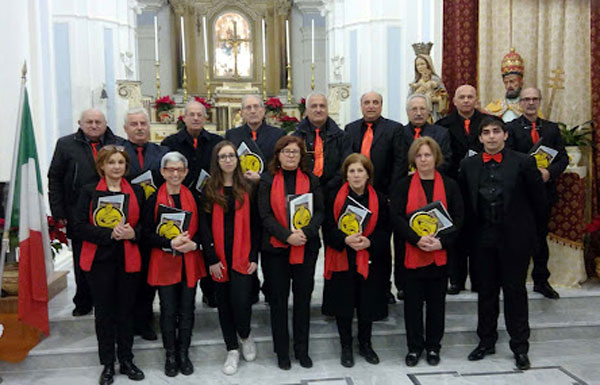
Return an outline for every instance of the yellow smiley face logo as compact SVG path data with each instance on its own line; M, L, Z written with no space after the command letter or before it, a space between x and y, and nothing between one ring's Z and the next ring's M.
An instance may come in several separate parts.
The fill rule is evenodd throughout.
M409 225L416 233L420 236L432 235L436 233L438 226L438 219L426 213L417 213L411 217Z
M144 192L145 198L148 199L155 191L156 193L156 188L150 184L148 183L141 183L141 186Z
M247 155L242 155L240 158L240 162L242 169L243 172L249 171L256 172L260 172L261 170L261 163L262 163L260 159L257 155L253 154L245 154Z
M296 211L294 214L293 219L293 224L296 229L299 229L306 226L310 222L311 218L311 214L309 210L305 207L304 206L300 206Z
M360 230L360 226L355 214L353 213L345 213L340 219L340 230L347 235L357 234Z
M549 162L548 156L544 153L539 153L534 155L537 165L538 168L548 168Z
M102 207L98 207L95 211L93 216L96 226L108 228L115 228L119 222L123 219L124 215L121 211L113 206L110 203Z
M160 224L158 230L158 235L162 236L168 239L173 239L175 238L182 233L181 229L174 222L170 220L168 220L165 222Z

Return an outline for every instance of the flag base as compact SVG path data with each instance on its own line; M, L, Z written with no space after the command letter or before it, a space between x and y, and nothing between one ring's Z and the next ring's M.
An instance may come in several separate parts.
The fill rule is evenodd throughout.
M51 275L48 285L48 296L50 300L67 287L67 277L68 271L54 271ZM0 314L5 314L18 313L18 296L10 296L6 297L0 298Z

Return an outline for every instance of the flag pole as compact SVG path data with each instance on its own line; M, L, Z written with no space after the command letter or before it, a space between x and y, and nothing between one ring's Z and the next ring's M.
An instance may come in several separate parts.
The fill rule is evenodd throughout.
M0 289L2 286L3 273L6 255L10 250L9 239L11 225L13 201L14 200L15 180L14 178L20 140L21 126L25 84L26 83L27 67L25 60L22 69L21 84L16 127L14 143L14 151L12 159L11 176L9 186L9 191L5 213L5 222L0 257Z

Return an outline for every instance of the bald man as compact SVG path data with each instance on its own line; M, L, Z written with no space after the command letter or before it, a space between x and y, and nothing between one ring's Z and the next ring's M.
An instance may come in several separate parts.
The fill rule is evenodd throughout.
M84 185L97 182L99 178L95 166L95 158L98 151L105 145L115 144L119 145L123 144L124 139L113 134L107 124L103 112L97 109L89 109L82 112L78 122L79 126L77 132L61 137L57 142L48 173L48 182L50 209L54 219L67 225L67 235L71 240L72 244L74 271L76 286L76 293L73 299L75 306L72 316L80 316L88 314L92 309L92 301L90 289L86 279L79 265L79 260L82 244L81 240L73 238L73 228L71 227L76 203L79 197L79 193Z

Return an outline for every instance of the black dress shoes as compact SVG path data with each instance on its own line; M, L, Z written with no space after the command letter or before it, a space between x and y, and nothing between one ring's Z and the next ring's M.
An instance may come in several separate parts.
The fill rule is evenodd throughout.
M108 365L105 365L99 379L99 384L102 385L108 385L113 383L114 379L115 372L113 363Z
M143 380L145 378L144 374L132 361L128 360L129 361L122 361L120 364L120 373L126 375L130 380L139 381Z
M211 308L217 308L218 304L217 303L216 295L203 295L202 300L203 303L207 306Z
M395 304L396 302L396 298L395 300L393 293L392 295L391 291L386 294L388 304L391 305Z
M150 327L146 327L148 328L137 330L135 334L140 336L143 339L149 341L153 341L157 340L157 335L155 331Z
M530 367L530 362L527 354L525 353L517 353L519 354L515 354L515 357L516 367L521 370L528 370Z
M396 297L399 300L404 300L404 290L398 290Z
M432 351L428 351L426 355L426 360L428 364L432 366L436 366L439 364L440 360L440 356L438 352Z
M378 356L374 351L370 343L368 344L360 345L359 350L359 354L364 357L367 362L374 365L379 363L380 361Z
M166 358L164 371L166 376L171 377L176 377L179 372L179 366L177 362L176 355L174 352L167 352L166 354Z
M455 284L451 284L448 288L447 290L447 294L452 295L456 295L460 293L465 288Z
M406 355L405 360L405 362L407 366L412 367L416 366L420 360L421 354L422 353L410 352Z
M313 365L312 359L307 355L309 354L303 354L301 355L297 355L296 357L298 360L300 364L303 368L311 368Z
M341 356L341 365L345 367L350 368L354 366L354 361L352 348L351 346L349 347L342 347Z
M72 316L77 317L84 316L88 314L92 311L92 307L75 307L75 308L72 312Z
M192 363L189 357L188 350L180 352L179 361L179 369L181 373L182 374L187 376L192 374L194 372L194 368Z
M487 355L495 354L495 347L492 347L478 346L469 354L468 359L470 361L476 361L481 360Z
M547 298L554 299L559 299L560 295L554 290L548 282L545 282L539 285L535 284L533 290L541 294Z
M291 364L290 360L288 356L278 356L278 367L283 370L290 370L291 368Z

